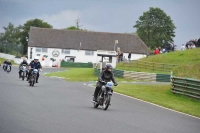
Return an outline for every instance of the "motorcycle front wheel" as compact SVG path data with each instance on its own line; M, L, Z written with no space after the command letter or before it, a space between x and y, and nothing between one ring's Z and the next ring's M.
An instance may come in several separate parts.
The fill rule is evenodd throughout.
M105 95L104 101L103 104L103 109L106 110L107 110L110 104L111 99L111 95Z
M22 79L23 81L25 77L25 72L23 72Z

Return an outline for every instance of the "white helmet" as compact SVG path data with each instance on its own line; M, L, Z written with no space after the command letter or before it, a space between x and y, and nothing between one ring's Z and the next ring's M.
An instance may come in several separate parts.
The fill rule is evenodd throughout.
M23 61L27 61L27 58L24 58Z
M37 56L35 56L34 60L39 60L39 57Z

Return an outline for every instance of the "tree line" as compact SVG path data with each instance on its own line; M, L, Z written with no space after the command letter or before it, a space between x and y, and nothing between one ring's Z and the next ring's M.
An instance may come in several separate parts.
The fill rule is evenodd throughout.
M153 49L157 47L161 47L165 45L164 44L173 42L173 37L175 37L175 28L176 28L173 22L170 17L164 11L159 8L156 8L150 7L149 11L144 12L139 18L139 19L133 27L136 28L136 33L144 42L150 49ZM54 27L50 24L40 19L35 18L37 19L33 19L29 20L25 23L16 27L10 22L7 27L3 27L4 31L3 33L0 33L0 42L7 43L20 44L24 46L24 54L27 54L28 42L29 33L30 29L31 26L35 27L46 28L52 28ZM82 30L79 25L80 19L76 19L76 26L71 26L67 28L64 29L68 30Z

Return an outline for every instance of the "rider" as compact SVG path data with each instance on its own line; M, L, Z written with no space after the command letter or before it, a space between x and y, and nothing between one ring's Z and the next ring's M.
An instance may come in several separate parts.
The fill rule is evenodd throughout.
M10 70L11 72L11 68L12 64L10 60L8 60L7 63L6 69L7 71L7 66L10 65Z
M28 75L27 81L28 81L30 77L33 70L33 69L38 69L39 70L40 69L41 71L42 67L39 61L39 58L40 57L36 56L33 61L30 62L29 67L30 68L34 68L32 69L30 69ZM36 79L36 83L38 83L39 76L39 72L38 71Z
M102 81L109 82L112 80L112 81L116 87L118 85L116 81L115 80L114 75L112 71L112 66L109 64L107 64L105 68L105 70L100 73L96 87L94 94L93 101L97 101L97 97L100 90L102 86Z
M21 66L24 65L28 66L27 59L28 58L24 58L23 60L24 61L20 63L19 68L19 78L21 78L21 74L22 70L21 71Z
M7 66L8 60L5 60L3 66L3 70L5 66L6 64Z

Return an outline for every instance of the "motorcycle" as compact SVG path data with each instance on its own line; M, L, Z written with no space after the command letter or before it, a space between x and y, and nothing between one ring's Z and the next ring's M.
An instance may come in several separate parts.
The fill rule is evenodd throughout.
M32 86L33 87L36 81L36 78L39 71L37 69L33 69L30 76L29 82L30 86Z
M12 67L9 65L7 65L7 70L6 70L8 74L11 70L10 68Z
M98 108L99 105L104 107L102 108L105 110L107 110L109 106L111 101L111 97L113 93L113 88L112 90L113 84L112 82L104 82L103 80L102 84L103 82L103 85L101 89L98 94L97 101L98 102L92 101L94 104L94 108Z
M7 64L3 64L3 70L6 71L6 68Z
M27 65L22 65L21 68L21 72L22 70L21 75L23 81L26 76L27 79L27 72L28 74L27 69Z

